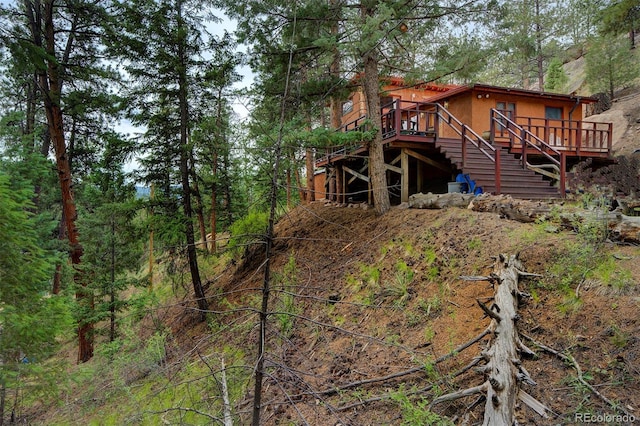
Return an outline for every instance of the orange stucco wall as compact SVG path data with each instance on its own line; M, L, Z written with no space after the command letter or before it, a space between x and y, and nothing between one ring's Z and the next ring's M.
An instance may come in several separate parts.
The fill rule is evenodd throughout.
M431 97L442 93L442 89L438 90L434 87L425 86L421 87L406 87L395 85L386 85L381 92L381 97L391 97L395 99L399 99L405 101L424 102L428 102ZM366 114L367 109L365 96L361 89L356 90L358 91L353 92L349 98L353 105L353 109L342 116L342 126L350 123Z
M466 94L462 94L441 102L439 103L452 114L461 121L466 124L472 123L474 112L473 110L474 106L471 98ZM459 136L447 125L440 123L438 131L441 136L454 138Z
M512 92L508 89L490 88L476 88L446 97L442 97L443 91L436 86L429 86L406 88L398 84L385 86L381 96L387 96L406 101L427 102L432 102L434 96L439 98L438 102L464 123L471 126L473 130L480 135L490 129L490 110L497 107L499 102L515 103L515 117L532 117L545 119L545 107L556 107L562 109L562 119L582 120L583 116L583 105L575 103L571 98L563 99L542 94L538 95L532 93ZM348 123L366 114L366 104L362 91L356 91L350 98L353 103L353 110L343 116L343 125ZM448 126L440 124L440 135L447 137L455 137L456 135Z
M570 99L565 100L549 99L543 96L537 97L514 95L506 93L490 93L482 91L474 90L469 94L466 95L471 99L473 115L469 125L478 133L489 130L490 118L490 109L497 108L498 102L506 102L515 103L515 117L526 117L545 118L545 107L554 107L562 109L562 119L582 120L583 116L581 104L577 105Z

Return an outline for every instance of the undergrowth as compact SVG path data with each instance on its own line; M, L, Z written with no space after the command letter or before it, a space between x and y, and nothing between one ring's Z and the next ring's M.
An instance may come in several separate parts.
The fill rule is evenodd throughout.
M630 288L633 284L631 272L620 267L610 252L608 243L609 229L606 214L601 204L597 203L592 205L590 201L586 199L582 201L588 203L587 207L591 207L594 215L587 218L575 218L571 224L575 234L574 238L563 239L560 246L555 248L557 254L553 263L549 266L544 278L538 282L538 286L562 294L562 300L557 307L562 314L570 314L579 310L584 305L580 292L594 287L609 288L617 292L623 292ZM547 229L550 223L546 221L538 221L536 229ZM534 287L533 292L534 298L537 294Z

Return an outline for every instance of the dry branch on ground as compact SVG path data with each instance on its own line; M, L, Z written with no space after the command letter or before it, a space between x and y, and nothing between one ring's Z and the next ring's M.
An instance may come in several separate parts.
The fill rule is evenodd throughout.
M522 266L516 254L508 257L501 254L490 277L494 283L495 295L490 306L485 305L482 301L477 300L478 305L492 320L489 327L492 333L492 338L487 349L481 353L481 358L485 361L484 365L475 369L485 377L485 381L479 385L444 395L433 400L431 406L477 394L485 394L484 425L510 425L514 423L517 398L523 401L530 400L529 404L538 407L545 407L527 394L527 398L521 398L519 394L521 383L536 384L522 365L521 355L531 356L533 352L522 343L517 328L519 300L523 295L518 288L519 277L523 275ZM541 415L547 414L542 408Z

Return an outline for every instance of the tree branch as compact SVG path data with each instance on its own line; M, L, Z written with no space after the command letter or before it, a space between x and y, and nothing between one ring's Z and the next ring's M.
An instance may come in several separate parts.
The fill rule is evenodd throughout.
M562 353L535 340L531 337L525 334L522 334L526 339L530 341L541 349L553 355L570 364L576 371L578 381L604 402L610 406L614 410L623 412L626 416L632 416L633 414L628 411L620 404L614 403L598 391L590 384L584 380L582 371L580 366L572 355Z

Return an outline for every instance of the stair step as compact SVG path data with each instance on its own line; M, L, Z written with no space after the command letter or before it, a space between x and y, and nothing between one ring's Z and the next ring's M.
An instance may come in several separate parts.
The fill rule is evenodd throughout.
M559 190L541 175L522 167L521 161L504 148L500 148L500 155L501 193L508 194L520 198L542 199L560 197ZM469 175L486 192L495 192L495 164L482 152L473 146L467 146L465 156L465 163L462 167L462 147L460 141L444 141L440 140L436 142L436 147L459 169L464 173Z

